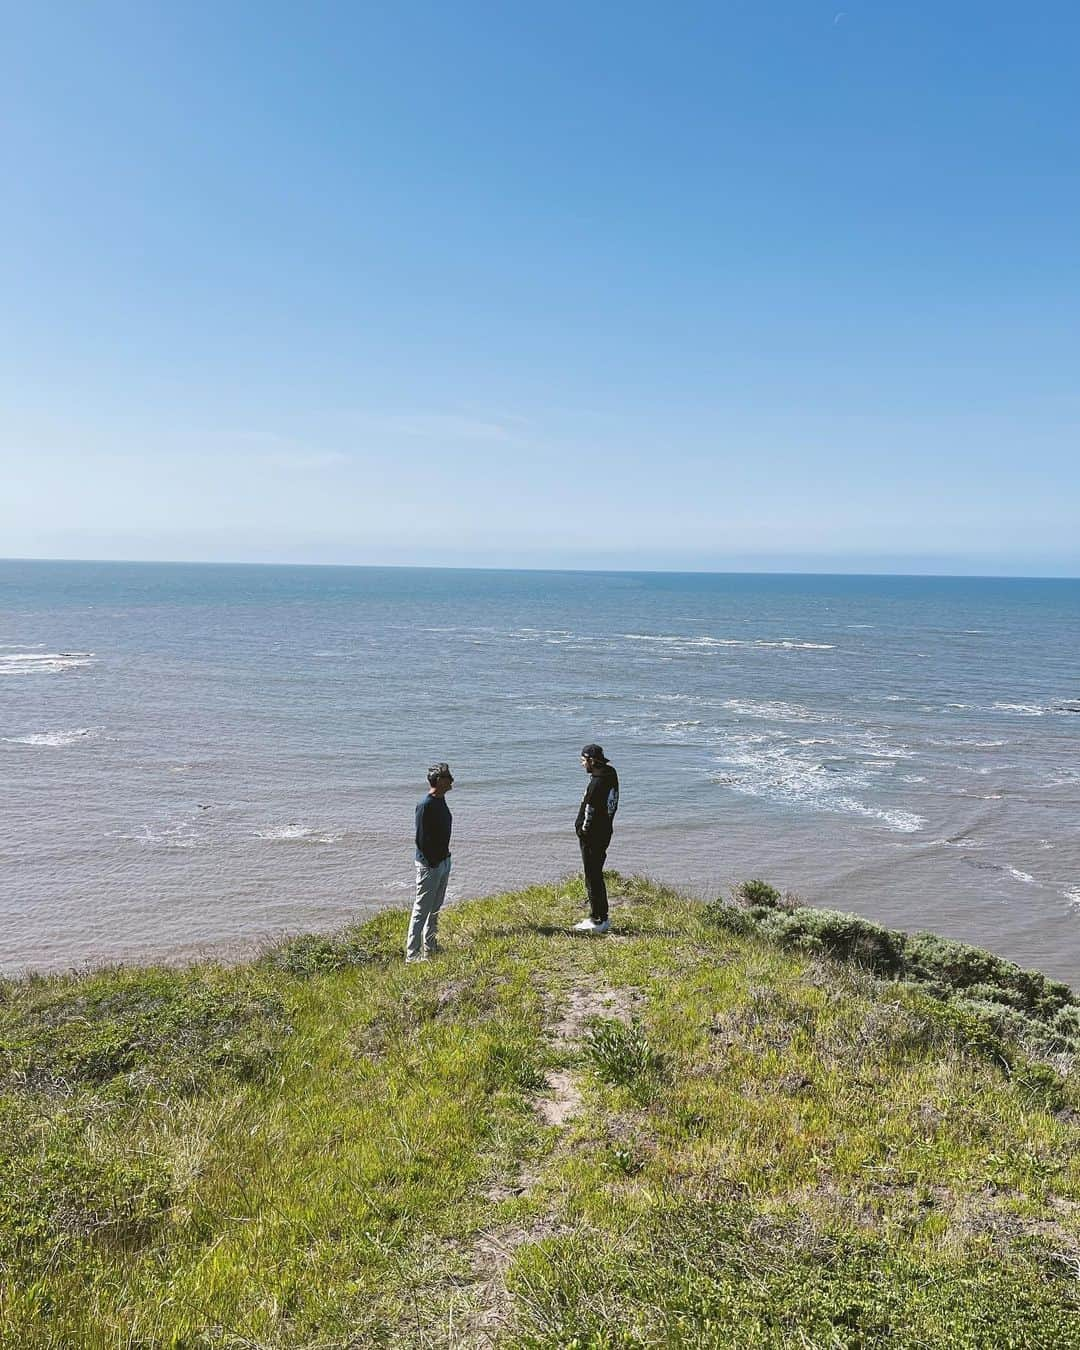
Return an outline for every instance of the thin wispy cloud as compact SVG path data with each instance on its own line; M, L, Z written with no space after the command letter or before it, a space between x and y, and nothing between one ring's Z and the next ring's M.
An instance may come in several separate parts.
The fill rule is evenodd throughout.
M339 451L280 451L258 456L258 462L267 467L288 471L310 471L337 467L349 463L349 456Z
M375 419L375 424L385 432L419 440L461 443L509 443L520 435L521 425L513 419L496 419L452 413L412 413Z
M245 457L253 468L275 469L290 472L306 472L339 467L350 462L350 456L339 450L323 448L271 432L252 431L244 433L238 438L245 447Z

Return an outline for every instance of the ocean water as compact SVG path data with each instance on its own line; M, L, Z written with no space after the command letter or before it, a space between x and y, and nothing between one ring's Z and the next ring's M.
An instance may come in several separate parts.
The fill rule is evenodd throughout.
M571 825L584 780L577 757L583 742L600 741L622 776L622 800L609 866L648 873L714 896L748 875L898 927L940 930L1080 983L1080 581L751 575L604 574L357 568L19 562L0 562L0 968L9 973L94 962L243 952L270 934L325 927L410 899L412 811L429 761L447 758L456 774L453 898L566 875L578 861Z

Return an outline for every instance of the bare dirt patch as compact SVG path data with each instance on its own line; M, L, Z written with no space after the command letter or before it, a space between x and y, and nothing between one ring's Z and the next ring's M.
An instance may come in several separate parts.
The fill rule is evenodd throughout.
M634 988L590 989L575 987L569 991L556 1019L551 1024L553 1045L560 1051L572 1051L579 1046L589 1023L596 1018L608 1018L628 1022L637 1006L644 998L643 991ZM537 1113L545 1124L562 1128L577 1112L582 1101L576 1073L560 1068L549 1073L547 1080L548 1091L534 1102Z
M581 1094L574 1074L564 1069L550 1072L547 1079L548 1094L535 1100L534 1106L537 1113L545 1125L562 1127L575 1115L581 1104Z
M644 993L638 988L623 988L600 990L575 988L570 991L559 1016L552 1026L553 1039L557 1048L575 1047L580 1041L589 1022L599 1016L627 1022L644 999Z
M554 1215L543 1214L529 1221L527 1226L511 1225L478 1234L472 1250L472 1264L475 1281L471 1291L474 1306L456 1330L455 1343L464 1346L494 1346L511 1321L511 1304L504 1277L517 1248L569 1230ZM628 1023L645 997L643 990L632 988L583 988L574 986L562 998L551 998L548 1024L553 1047L564 1056L579 1049L590 1021L602 1017ZM563 1130L581 1109L582 1099L578 1074L568 1067L549 1071L545 1091L534 1099L533 1107L543 1125ZM526 1197L542 1178L525 1170L514 1180L495 1182L487 1191L487 1198L498 1203Z
M540 1216L527 1226L515 1226L480 1233L473 1248L473 1273L476 1281L472 1289L475 1307L457 1327L453 1345L463 1347L483 1347L496 1345L511 1321L512 1311L511 1300L506 1288L505 1275L519 1247L568 1232L568 1228L549 1216Z

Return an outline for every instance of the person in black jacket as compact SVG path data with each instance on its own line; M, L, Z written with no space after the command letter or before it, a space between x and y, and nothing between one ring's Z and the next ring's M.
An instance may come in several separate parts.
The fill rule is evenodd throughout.
M613 830L613 823L619 802L619 781L614 766L609 763L601 746L591 742L581 751L581 763L589 777L575 822L575 828L579 841L586 887L590 908L590 916L574 926L575 931L603 933L609 931L608 902L603 869Z
M406 943L406 962L425 960L438 950L437 931L439 912L444 901L451 864L450 843L452 819L445 797L452 788L454 780L448 764L441 762L432 766L427 772L428 792L416 806L415 821L416 899L412 910Z

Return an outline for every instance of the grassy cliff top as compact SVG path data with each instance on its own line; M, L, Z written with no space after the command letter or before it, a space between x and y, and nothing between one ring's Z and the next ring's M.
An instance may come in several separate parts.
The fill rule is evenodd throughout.
M458 905L443 916L443 953L423 965L402 965L405 914L394 911L330 937L298 937L243 967L129 968L0 984L0 1345L26 1347L652 1346L1080 1348L1080 1006L1065 987L969 948L924 935L906 938L844 915L801 909L758 882L741 888L738 905L704 905L645 880L615 878L611 935L573 937L566 928L582 912L579 881Z

